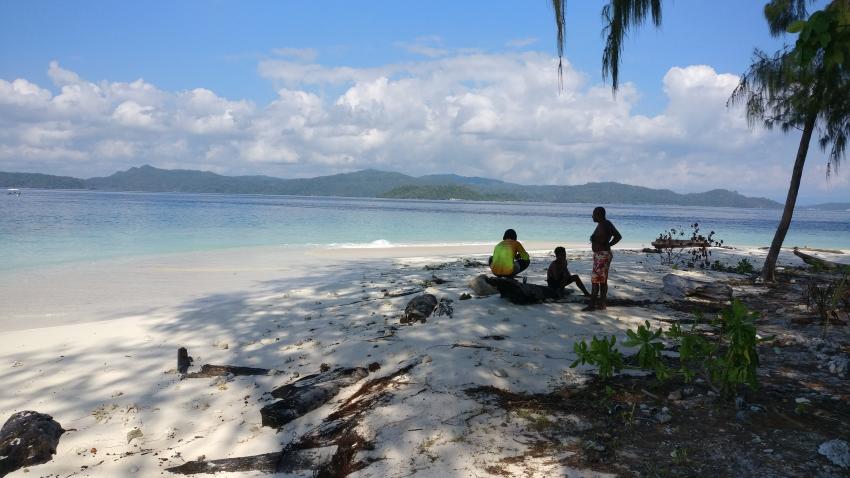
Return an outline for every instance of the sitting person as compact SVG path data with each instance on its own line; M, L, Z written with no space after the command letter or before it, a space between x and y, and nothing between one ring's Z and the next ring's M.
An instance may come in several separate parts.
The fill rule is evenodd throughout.
M552 292L555 297L563 297L566 286L572 283L576 284L586 297L590 295L578 275L571 275L568 266L565 248L558 246L554 251L556 259L550 265L547 272L547 283Z
M511 278L523 271L530 265L530 257L521 244L517 239L517 233L512 229L507 229L504 234L502 241L495 246L493 254L489 259L489 264L492 272L495 276Z

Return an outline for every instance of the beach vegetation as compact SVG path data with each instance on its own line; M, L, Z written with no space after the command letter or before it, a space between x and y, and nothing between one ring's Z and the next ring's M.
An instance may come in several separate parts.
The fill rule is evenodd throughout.
M593 336L589 345L585 340L577 341L574 345L573 351L578 358L569 366L574 368L579 365L592 365L597 367L599 376L604 379L608 378L621 371L624 365L624 356L615 346L617 337L613 336L599 338Z
M825 336L831 320L837 322L841 321L838 316L839 312L842 308L847 308L850 301L850 287L848 284L847 274L845 273L838 280L823 282L816 280L811 280L805 289L803 296L808 309L812 312L816 312L823 322L823 331L822 336Z
M710 270L715 271L733 273L745 275L750 275L756 273L754 266L746 257L737 262L734 266L727 266L717 260L711 263Z
M658 380L664 381L677 376L687 383L698 377L702 379L715 391L725 397L733 397L741 385L754 389L758 387L757 371L759 364L757 348L758 344L771 338L760 338L756 332L755 324L758 314L749 310L742 302L735 300L713 320L704 324L702 316L697 313L697 320L687 329L676 322L666 332L660 327L653 331L648 321L627 332L627 339L622 345L639 348L633 357L636 368L653 371ZM616 336L598 338L594 336L590 344L580 340L573 345L577 358L570 367L586 364L598 366L600 377L607 378L624 368L624 355L614 347ZM665 365L663 353L666 338L679 354L679 369L671 369Z

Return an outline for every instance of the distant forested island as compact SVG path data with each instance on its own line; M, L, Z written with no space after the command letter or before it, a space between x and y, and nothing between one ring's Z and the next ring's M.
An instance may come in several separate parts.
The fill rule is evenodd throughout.
M733 191L719 189L698 193L681 194L665 189L655 189L612 182L603 182L572 186L521 185L487 178L462 176L451 174L414 177L403 174L369 169L355 172L310 178L286 179L264 176L225 176L206 171L184 170L165 170L146 165L118 172L106 177L96 177L87 179L31 173L0 172L0 187L14 188L65 189L85 189L107 191L133 191L156 192L252 194L446 200L551 202L558 203L644 204L754 208L780 208L781 204L766 198L748 197Z

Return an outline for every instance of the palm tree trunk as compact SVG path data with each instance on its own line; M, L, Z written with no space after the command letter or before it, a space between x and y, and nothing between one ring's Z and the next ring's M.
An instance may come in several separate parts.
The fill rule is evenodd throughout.
M778 226L763 267L762 276L764 282L775 282L775 269L778 256L791 222L801 181L804 165L817 116L814 112L806 120L798 148L796 159L782 217Z

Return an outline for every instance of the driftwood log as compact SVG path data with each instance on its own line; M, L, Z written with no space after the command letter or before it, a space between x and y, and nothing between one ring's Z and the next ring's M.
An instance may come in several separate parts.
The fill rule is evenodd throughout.
M66 431L49 415L31 411L23 411L12 414L0 430L0 478L20 468L45 463L51 460L56 451L61 435Z
M467 285L477 296L484 297L498 293L498 290L488 282L488 276L485 274L479 274L468 281Z
M187 378L207 378L230 375L238 376L245 375L269 375L269 369L248 367L224 365L217 365L203 364L199 372L186 373L184 377Z
M296 381L273 390L270 395L281 400L265 406L261 410L262 425L275 428L279 428L307 413L321 406L336 396L340 389L351 385L366 377L369 372L366 368L358 367L354 368L338 368L304 377Z
M731 300L733 291L730 285L701 281L674 274L668 274L663 277L663 292L677 299L684 299L687 297L694 297L723 302Z
M369 465L355 460L357 452L371 445L355 431L362 417L388 398L395 378L405 374L421 362L421 358L415 358L391 373L368 381L364 384L316 427L285 447L282 451L252 456L205 461L205 460L192 461L166 470L173 473L187 474L246 471L259 471L269 473L289 473L308 470L316 477L342 477ZM316 379L317 374L308 378Z
M549 287L533 284L521 283L513 278L488 277L487 282L498 290L501 297L515 304L524 305L541 303L546 299L558 299L557 293Z
M836 270L850 272L850 264L844 264L838 263L824 259L808 254L799 251L799 249L795 247L793 251L794 254L802 259L807 264L827 270Z
M704 240L666 239L653 241L651 245L656 249L685 248L706 248L710 246L709 242Z

